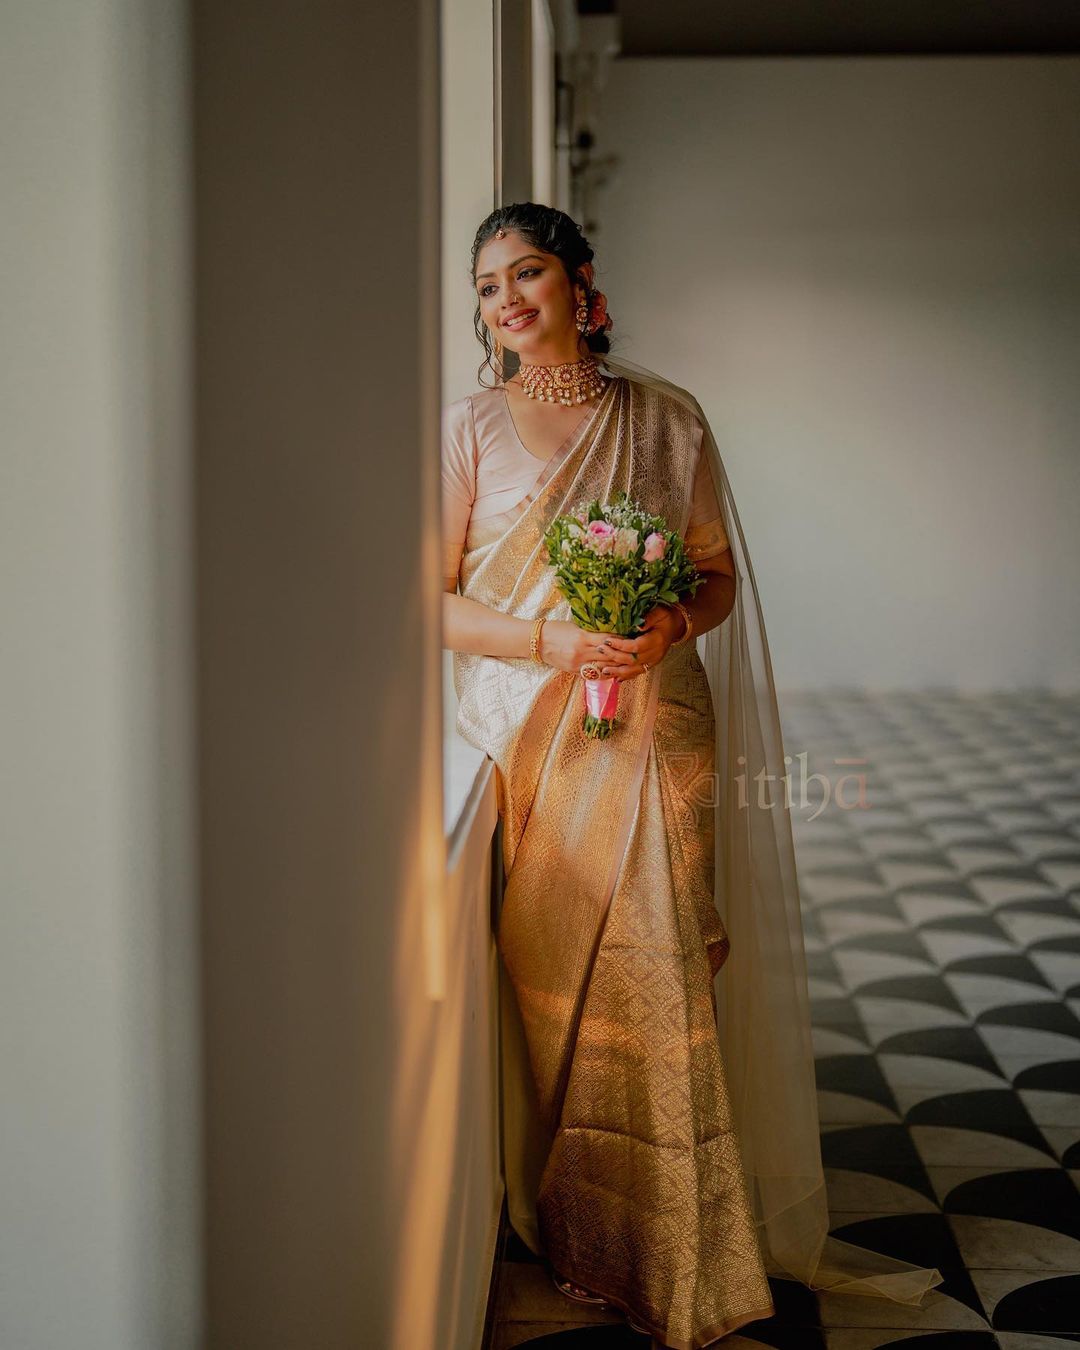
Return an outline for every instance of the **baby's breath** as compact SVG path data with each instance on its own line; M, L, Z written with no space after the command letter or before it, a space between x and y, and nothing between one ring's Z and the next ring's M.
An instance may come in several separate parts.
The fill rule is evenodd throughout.
M684 543L679 533L668 530L663 517L649 513L622 490L609 502L576 502L571 513L560 516L547 529L544 538L560 591L569 602L575 622L587 629L634 637L645 615L658 603L671 604L683 594L691 595L704 580L685 553ZM597 544L588 532L588 525L601 520L618 533L608 544ZM644 555L652 535L663 539L662 555L647 562Z

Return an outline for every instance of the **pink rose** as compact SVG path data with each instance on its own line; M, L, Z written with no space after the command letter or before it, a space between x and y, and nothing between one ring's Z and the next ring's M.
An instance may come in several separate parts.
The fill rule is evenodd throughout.
M613 545L616 531L614 526L603 520L599 519L590 522L586 532L586 543L595 553L600 554L609 552Z
M645 561L649 562L658 560L664 557L666 550L666 538L658 532L652 532L646 537L643 556Z

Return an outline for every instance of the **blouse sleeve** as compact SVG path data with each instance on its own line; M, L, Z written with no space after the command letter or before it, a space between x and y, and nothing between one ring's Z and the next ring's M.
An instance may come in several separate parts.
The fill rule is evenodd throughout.
M703 442L704 430L700 420L696 419L697 456L690 516L684 538L688 557L694 562L718 555L728 549L729 542Z
M470 400L466 397L444 407L442 418L441 479L443 546L443 577L445 583L456 582L475 495L476 477L476 440Z

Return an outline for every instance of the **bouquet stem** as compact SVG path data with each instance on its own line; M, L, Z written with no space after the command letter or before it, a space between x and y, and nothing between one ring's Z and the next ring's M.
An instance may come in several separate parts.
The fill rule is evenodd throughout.
M582 725L585 734L591 738L604 739L615 729L619 689L616 677L600 677L599 667L593 664L587 664L581 667L583 686L583 698L585 710Z

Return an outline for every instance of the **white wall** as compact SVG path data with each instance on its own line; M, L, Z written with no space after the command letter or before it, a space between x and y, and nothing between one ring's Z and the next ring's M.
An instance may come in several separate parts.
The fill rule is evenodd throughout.
M0 503L3 771L0 787L4 1118L0 1156L0 1344L7 1350L154 1350L199 1344L197 1106L189 697L187 308L184 5L178 0L10 0L0 16L0 174L5 205L0 215L0 391L4 465Z
M878 688L936 685L969 689L1080 685L1078 496L1080 492L1080 58L617 60L605 95L601 147L621 156L621 171L603 199L597 264L615 322L616 351L665 373L694 390L710 415L734 488L763 600L778 682L789 688L857 684Z

